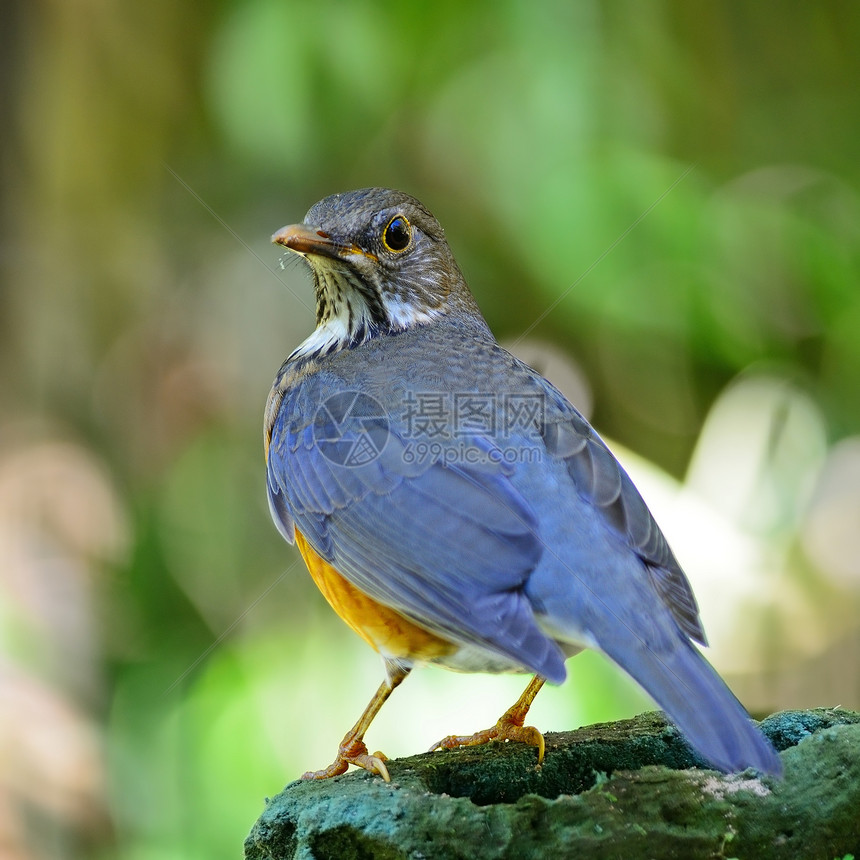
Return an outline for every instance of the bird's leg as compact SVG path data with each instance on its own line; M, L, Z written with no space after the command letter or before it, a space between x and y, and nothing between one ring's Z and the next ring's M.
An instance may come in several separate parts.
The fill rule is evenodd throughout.
M411 669L393 661L386 661L386 678L356 723L347 733L341 742L334 762L326 768L318 771L307 772L300 777L304 780L314 779L321 780L345 773L351 763L370 772L380 775L386 782L390 782L390 775L385 764L386 756L378 751L370 755L363 740L365 734L374 718L395 688L405 679Z
M492 740L509 740L518 741L538 747L538 765L544 760L545 744L542 734L534 727L524 725L526 715L535 697L545 683L545 679L536 675L531 680L525 690L514 705L506 711L493 727L468 736L449 736L432 746L429 751L440 749L452 749L462 746L472 746L484 744Z

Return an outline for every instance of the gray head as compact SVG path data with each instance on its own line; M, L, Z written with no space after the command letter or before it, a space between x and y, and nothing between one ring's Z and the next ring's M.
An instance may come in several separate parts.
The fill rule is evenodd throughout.
M317 355L361 343L372 337L402 331L413 326L424 325L452 312L480 321L480 313L447 244L441 224L417 199L396 190L369 188L329 196L311 207L302 223L281 228L271 239L305 258L312 270L316 296L316 331L293 355Z

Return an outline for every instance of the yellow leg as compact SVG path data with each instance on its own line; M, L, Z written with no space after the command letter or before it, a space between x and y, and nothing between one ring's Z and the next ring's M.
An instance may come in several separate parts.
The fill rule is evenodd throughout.
M381 776L386 782L390 782L390 776L385 763L386 757L378 751L370 755L364 742L363 738L371 723L393 690L405 679L410 670L395 664L387 666L387 679L383 682L357 722L344 737L339 747L337 755L333 763L324 769L303 774L302 779L326 779L346 772L350 763Z
M462 746L472 746L484 744L492 740L512 740L529 744L538 747L538 765L544 760L545 744L542 734L534 727L524 725L526 715L535 697L545 683L545 679L534 675L523 693L512 707L506 711L493 727L468 736L449 736L432 746L429 751L440 749L452 749Z

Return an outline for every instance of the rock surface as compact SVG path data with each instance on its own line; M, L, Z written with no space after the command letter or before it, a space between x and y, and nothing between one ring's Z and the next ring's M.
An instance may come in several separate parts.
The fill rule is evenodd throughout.
M684 860L703 858L842 860L852 854L860 860L860 713L839 709L782 712L762 721L761 728L781 753L785 769L784 780L760 779L750 772L728 776L706 769L677 731L657 712L614 723L593 725L571 732L546 734L547 751L543 766L535 767L535 748L509 743L426 754L388 762L392 783L358 770L323 782L293 782L269 802L245 843L245 860L434 860L438 858L595 858L678 858Z

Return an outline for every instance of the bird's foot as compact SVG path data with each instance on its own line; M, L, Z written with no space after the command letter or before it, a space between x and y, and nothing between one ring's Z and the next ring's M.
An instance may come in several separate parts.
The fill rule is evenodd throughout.
M340 775L346 772L350 764L357 766L382 777L385 782L390 782L390 776L386 765L387 757L379 751L370 756L364 741L347 736L341 744L334 762L326 768L318 771L310 771L303 774L301 780L321 780Z
M502 741L504 740L517 741L537 747L538 751L538 764L542 763L545 752L545 744L543 736L535 727L523 725L525 715L520 716L512 709L504 714L493 727L480 731L468 736L451 735L446 737L431 747L429 753L439 749L454 749L461 746L475 746L484 744L494 740Z

